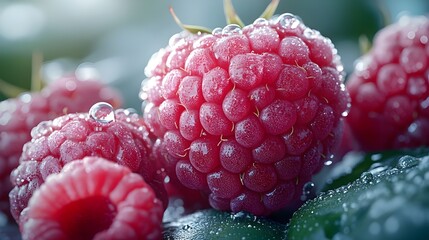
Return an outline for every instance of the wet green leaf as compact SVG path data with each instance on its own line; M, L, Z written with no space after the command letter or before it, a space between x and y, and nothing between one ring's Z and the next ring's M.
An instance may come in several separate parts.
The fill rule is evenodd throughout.
M176 221L164 224L164 239L169 239L173 240L182 239L238 239L244 239L249 240L253 239L258 240L262 239L266 240L271 239L285 239L286 225L266 218L259 217L246 213L236 213L236 214L218 211L213 209L199 211L181 218Z
M427 239L429 224L429 156L417 158L408 155L397 159L395 166L374 173L365 172L356 180L350 184L323 193L318 197L306 203L293 215L288 228L288 239L423 239Z

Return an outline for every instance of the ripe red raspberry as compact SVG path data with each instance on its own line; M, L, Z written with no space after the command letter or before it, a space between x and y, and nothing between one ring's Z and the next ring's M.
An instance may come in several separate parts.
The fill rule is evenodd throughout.
M50 174L59 172L66 163L88 156L99 156L127 167L132 171L141 174L145 180L154 188L160 198L167 205L165 190L156 172L155 164L150 156L151 142L148 137L149 133L141 118L130 110L119 109L114 112L112 106L106 103L97 103L90 110L89 114L68 114L50 121L43 121L31 131L32 140L24 145L19 166L11 172L11 179L14 186L9 195L12 215L18 223L21 212L27 207L28 201L34 192L45 180Z
M131 172L129 168L113 163L105 159L97 157L87 157L66 164L60 173L49 176L44 184L34 193L29 202L28 207L23 218L21 227L23 239L34 240L78 239L83 240L145 239L161 239L161 231L163 210L162 203L156 196L153 190L144 180L141 175Z
M0 207L1 212L9 213L9 205L8 194L12 187L9 178L10 172L18 166L18 159L21 154L23 145L31 139L30 132L38 123L45 120L49 120L67 113L73 113L87 111L91 106L97 102L103 101L112 104L115 108L120 106L121 100L118 92L97 80L80 80L73 76L70 76L61 78L45 87L41 92L26 93L15 99L10 99L0 102Z
M415 147L429 144L429 92L428 88L429 74L429 18L423 17L405 17L379 31L374 38L372 49L358 60L354 70L347 82L347 88L350 93L352 106L347 120L362 150L379 150L406 147Z
M215 29L212 34L192 34L183 32L172 37L167 47L162 49L151 58L145 70L148 78L142 84L141 97L144 101L143 105L144 117L152 132L158 136L168 153L164 160L166 169L172 179L177 179L186 187L210 193L209 200L213 208L236 212L244 210L257 215L265 215L284 207L300 196L302 187L330 159L338 138L343 116L346 111L349 100L343 84L343 68L332 42L318 32L307 27L293 14L284 14L271 20L259 19L242 29L237 25L229 25L222 29Z
M164 179L164 186L166 190L169 200L170 207L166 210L166 216L163 218L178 218L177 208L182 208L179 215L185 215L194 212L194 211L204 209L210 207L207 197L207 193L203 193L198 190L190 189L182 185L177 178L175 174L168 175L167 172L175 172L175 165L173 164L169 165L168 163L169 155L165 148L165 144L160 140L162 139L157 139L154 143L152 150L152 158L156 159L157 169L160 169L161 178Z

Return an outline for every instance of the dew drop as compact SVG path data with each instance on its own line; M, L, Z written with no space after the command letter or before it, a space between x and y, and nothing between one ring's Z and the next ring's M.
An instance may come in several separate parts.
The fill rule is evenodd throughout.
M341 58L339 55L334 55L333 62L336 67L336 70L341 73L344 74L344 67L342 63Z
M318 34L321 34L318 31L310 29L311 28L306 28L303 33L304 36L308 39L313 39L317 38Z
M7 111L4 111L4 113L3 111L1 115L0 113L0 126L3 125L1 126L6 126L13 118L11 113ZM1 109L0 109L1 112L3 110Z
M267 22L269 21L263 18L257 18L253 23L253 25L258 26L264 26L268 25L269 22Z
M280 23L281 26L287 28L296 29L302 22L300 18L292 14L288 13L284 13L277 18L277 22Z
M173 46L176 45L176 44L184 39L186 35L184 32L180 32L178 33L177 33L170 37L168 44L169 46Z
M304 184L302 191L301 200L304 201L305 201L311 198L315 193L315 184L312 182L308 182Z
M429 37L424 35L420 37L420 42L423 44L427 44L429 40L428 38Z
M226 26L222 29L222 34L224 35L241 34L242 32L242 31L240 26L236 24L230 24Z
M332 165L333 161L331 159L324 162L325 167L326 166L328 166Z
M414 31L411 31L407 33L407 38L411 40L413 40L415 38L416 34Z
M90 117L98 122L103 123L109 123L115 121L115 115L113 107L108 103L104 102L99 102L95 104L90 108L89 113Z
M167 184L169 183L171 179L169 178L171 177L167 176L164 178L164 183Z
M118 116L121 115L125 115L126 119L124 119L128 122L132 122L131 121L139 118L138 114L136 110L132 108L129 108L125 109L121 109L117 110L115 114Z
M187 224L183 226L182 229L187 231L191 229L192 227L189 225Z
M32 95L28 93L24 93L20 95L19 98L23 103L30 103L32 99Z
M344 110L341 114L342 117L347 117L349 113L351 107L351 103L347 103L346 110Z
M131 108L126 108L128 109L124 109L123 112L125 115L130 116L138 113L137 112L135 109Z
M374 180L374 177L372 173L368 172L363 172L365 173L362 173L361 177L361 181L366 184L372 184Z
M34 138L38 138L45 135L50 132L52 131L51 122L52 121L42 121L35 127L31 130L31 137Z
M212 35L217 36L223 35L222 34L222 28L216 28L212 30Z
M386 166L381 163L376 163L372 165L371 166L369 171L372 173L370 174L376 174L387 170L388 168L388 166Z
M413 167L419 164L420 162L421 161L417 158L408 155L401 157L398 161L397 168L400 169L404 169Z

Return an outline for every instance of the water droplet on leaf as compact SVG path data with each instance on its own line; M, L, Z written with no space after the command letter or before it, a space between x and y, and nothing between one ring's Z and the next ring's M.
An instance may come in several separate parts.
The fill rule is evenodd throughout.
M402 157L398 160L398 164L397 165L398 169L404 169L413 167L419 164L420 160L417 158L407 155Z

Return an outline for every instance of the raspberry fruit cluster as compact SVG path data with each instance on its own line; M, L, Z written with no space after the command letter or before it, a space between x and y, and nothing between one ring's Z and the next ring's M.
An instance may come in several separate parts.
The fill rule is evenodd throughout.
M429 69L429 19L423 15L419 17L404 17L399 21L384 28L377 33L371 50L357 61L355 69L347 82L347 89L350 93L352 106L347 121L350 126L361 149L368 151L421 146L429 144L428 136L429 132Z
M41 121L50 120L68 113L85 112L94 104L101 101L109 103L116 108L121 105L121 98L118 92L112 88L105 85L100 81L95 79L82 80L73 75L60 78L46 86L41 92L24 93L19 97L10 99L0 102L0 212L9 213L9 205L8 194L12 187L9 176L11 171L18 166L23 145L31 139L30 131Z
M216 29L211 34L182 32L172 37L168 46L162 49L151 58L145 70L147 78L142 84L140 96L144 101L143 106L144 118L153 134L157 136L165 149L163 156L164 167L172 180L176 180L185 186L209 194L210 205L218 210L247 211L257 215L265 215L289 205L301 195L302 187L321 169L325 162L329 162L340 135L343 117L348 110L349 98L343 83L343 68L336 50L330 40L324 37L317 31L307 27L299 18L291 14L284 14L269 20L259 18L253 23L242 28L235 24Z
M27 207L29 201L33 194L45 181L50 175L58 173L67 163L90 156L98 156L129 168L133 172L140 174L150 186L156 190L158 198L167 204L164 186L158 177L155 166L150 154L152 144L149 138L149 133L140 117L135 113L126 109L113 110L112 106L106 103L101 102L94 105L87 114L68 114L54 119L54 120L41 122L31 132L32 140L24 145L19 166L11 172L12 183L14 187L9 195L11 206L11 212L16 221L21 224L22 213Z

